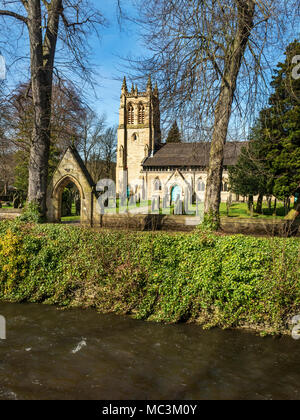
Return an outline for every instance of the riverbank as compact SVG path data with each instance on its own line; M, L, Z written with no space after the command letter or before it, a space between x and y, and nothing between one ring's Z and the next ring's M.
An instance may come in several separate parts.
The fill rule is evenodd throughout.
M232 236L220 236L198 230L190 234L179 234L113 231L97 232L77 227L57 225L33 225L6 221L0 223L0 300L11 302L27 302L53 304L65 307L94 308L103 314L112 313L131 316L138 319L169 323L192 322L207 328L215 327L226 328L246 328L271 334L291 333L289 322L294 315L300 314L300 271L299 262L300 238L257 238L238 235Z

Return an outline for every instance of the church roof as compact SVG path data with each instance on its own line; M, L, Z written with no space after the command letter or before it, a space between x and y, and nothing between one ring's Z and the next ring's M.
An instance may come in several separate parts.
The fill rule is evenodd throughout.
M199 142L197 143L172 143L164 144L153 156L146 159L143 164L144 168L151 167L157 167L172 166L176 167L193 166L207 167L209 163L209 156L211 143L207 142ZM224 155L224 166L235 165L238 157L241 151L241 148L247 144L247 142L227 142L225 146Z

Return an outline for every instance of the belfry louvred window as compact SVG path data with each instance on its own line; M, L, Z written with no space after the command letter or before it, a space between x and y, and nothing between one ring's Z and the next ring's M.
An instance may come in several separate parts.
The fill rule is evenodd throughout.
M127 123L132 125L133 123L134 125L134 109L132 104L130 104L128 105L127 114Z
M143 104L140 104L138 110L138 123L140 124L144 124L145 120L145 108Z

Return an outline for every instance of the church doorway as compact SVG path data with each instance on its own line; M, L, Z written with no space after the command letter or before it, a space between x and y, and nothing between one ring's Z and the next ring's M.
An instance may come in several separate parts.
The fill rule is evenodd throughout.
M182 194L182 192L180 186L176 185L174 185L171 190L171 202L174 203L179 199L181 198Z

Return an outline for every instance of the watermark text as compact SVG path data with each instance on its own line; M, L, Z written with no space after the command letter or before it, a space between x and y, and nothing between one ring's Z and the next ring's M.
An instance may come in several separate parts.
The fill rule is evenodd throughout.
M296 64L292 71L292 76L295 80L299 80L300 78L300 55L295 55L292 60L292 64Z
M0 315L0 340L6 340L6 320L4 316Z
M293 327L292 332L292 338L295 340L300 340L300 315L296 315L298 316L294 316L291 322Z
M6 64L5 59L0 53L0 80L5 80L6 76Z

